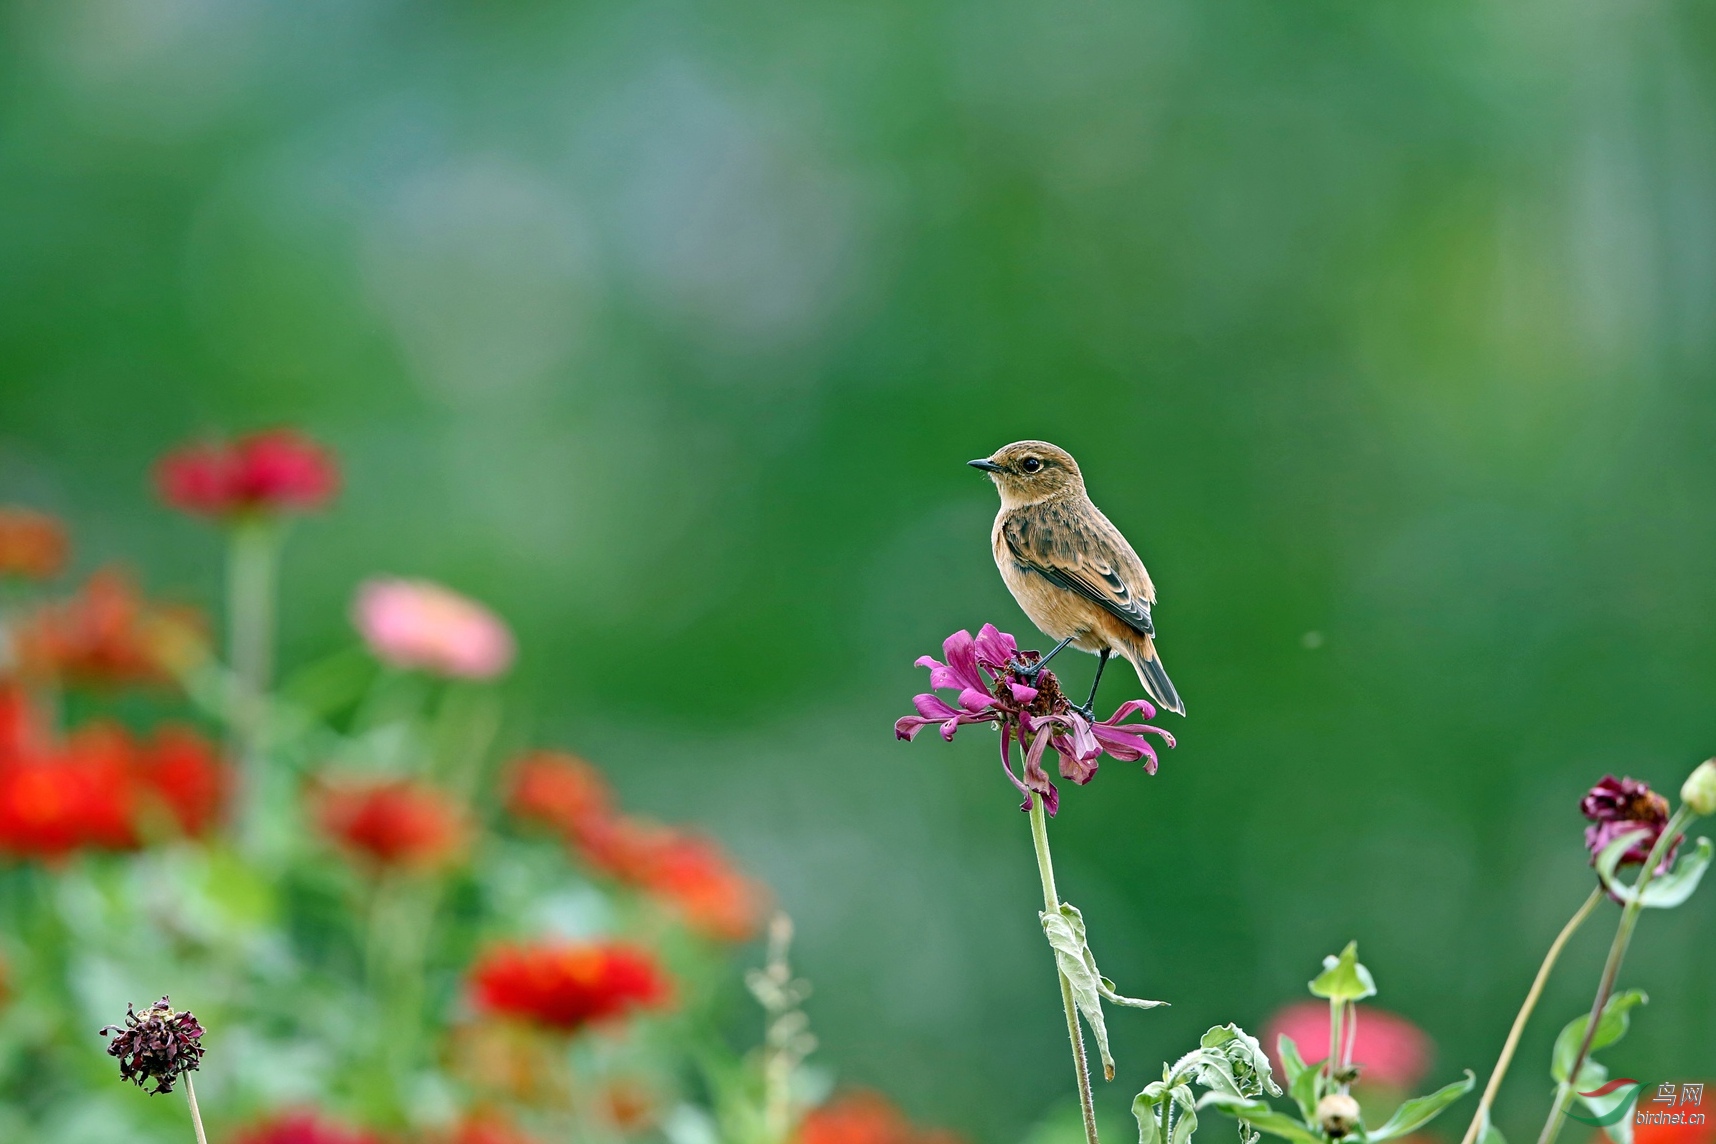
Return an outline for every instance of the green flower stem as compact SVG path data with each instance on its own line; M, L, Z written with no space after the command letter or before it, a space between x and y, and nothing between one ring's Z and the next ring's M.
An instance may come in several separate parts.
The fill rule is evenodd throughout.
M1694 815L1683 805L1674 813L1650 852L1634 884L1632 898L1625 904L1601 977L1583 1039L1568 1072L1568 1080L1558 1087L1555 1099L1537 1144L1553 1144L1559 1132L1578 1077L1590 1051L1603 1012L1612 994L1621 965L1643 907L1643 895L1669 847Z
M207 1137L203 1126L191 1076L187 1073L184 1077L187 1098L198 1144L207 1144Z
M1074 1061L1087 1144L1099 1144L1088 1062L1070 982L1059 970L1057 961L1057 970ZM1035 850L1044 896L1044 911L1051 914L1058 913L1060 905L1056 888L1046 828L1046 817L1041 794L1032 795L1032 806L1029 813Z
M234 521L229 534L227 573L227 612L228 658L234 682L229 719L231 746L239 764L241 784L240 794L245 836L255 836L255 820L265 799L261 741L266 695L271 682L276 590L281 534L276 521L251 516Z
M1510 1065L1519 1041L1552 971L1567 942L1586 920L1604 896L1601 886L1594 889L1576 913L1569 919L1551 945L1518 1012L1481 1098L1477 1109L1461 1144L1475 1144Z

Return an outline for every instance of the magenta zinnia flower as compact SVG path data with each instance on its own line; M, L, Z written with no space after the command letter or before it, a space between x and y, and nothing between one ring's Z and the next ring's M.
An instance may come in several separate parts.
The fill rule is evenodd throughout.
M1643 783L1628 777L1620 779L1608 774L1585 795L1580 804L1581 813L1593 823L1584 832L1593 865L1601 851L1618 838L1630 832L1642 830L1646 833L1626 850L1621 859L1621 865L1642 865L1659 839L1670 818L1670 807L1666 798ZM1654 874L1665 874L1672 865L1682 836L1673 840Z
M1009 779L1024 796L1021 810L1031 810L1034 795L1040 795L1050 816L1058 811L1058 791L1041 764L1048 751L1055 752L1061 777L1083 786L1096 774L1101 754L1123 761L1145 760L1146 773L1155 774L1159 758L1145 735L1158 734L1170 749L1175 743L1170 732L1143 722L1128 722L1135 713L1148 720L1157 711L1145 700L1131 700L1121 705L1108 719L1091 723L1062 693L1053 672L1041 670L1034 683L1028 683L1018 666L1036 662L1036 651L1020 652L1014 637L986 623L975 638L963 629L944 640L945 663L928 656L919 657L915 665L930 668L932 689L956 691L956 707L931 691L913 697L919 715L900 718L894 727L898 738L910 741L926 726L936 723L944 740L951 741L961 726L992 722L999 728L1001 761ZM1013 770L1010 746L1017 739L1024 754L1022 777Z

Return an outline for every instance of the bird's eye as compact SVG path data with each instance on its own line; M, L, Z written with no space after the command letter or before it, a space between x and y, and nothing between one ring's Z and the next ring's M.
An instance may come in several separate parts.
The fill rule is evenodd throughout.
M1041 460L1034 456L1025 458L1021 463L1021 468L1027 473L1035 473L1039 471L1043 468L1043 464Z

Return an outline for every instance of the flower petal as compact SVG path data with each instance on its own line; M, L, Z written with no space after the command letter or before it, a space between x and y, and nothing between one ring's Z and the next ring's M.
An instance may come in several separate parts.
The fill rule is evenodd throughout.
M962 629L950 635L944 642L943 648L951 678L958 682L949 682L945 686L986 690L983 679L978 672L974 640L967 630Z

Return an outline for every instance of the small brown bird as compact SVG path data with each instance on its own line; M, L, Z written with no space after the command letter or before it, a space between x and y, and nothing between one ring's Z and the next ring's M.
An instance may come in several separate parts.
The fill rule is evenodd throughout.
M1100 657L1095 680L1083 711L1089 717L1104 667L1111 655L1119 654L1132 664L1146 693L1157 706L1184 716L1185 708L1156 653L1151 609L1157 595L1144 565L1124 537L1090 501L1078 465L1069 453L1047 442L1029 440L1009 444L988 457L970 461L968 465L986 471L999 490L1002 503L991 534L994 557L1005 583L1030 620L1049 638L1059 641L1032 669L1038 670L1069 644Z

